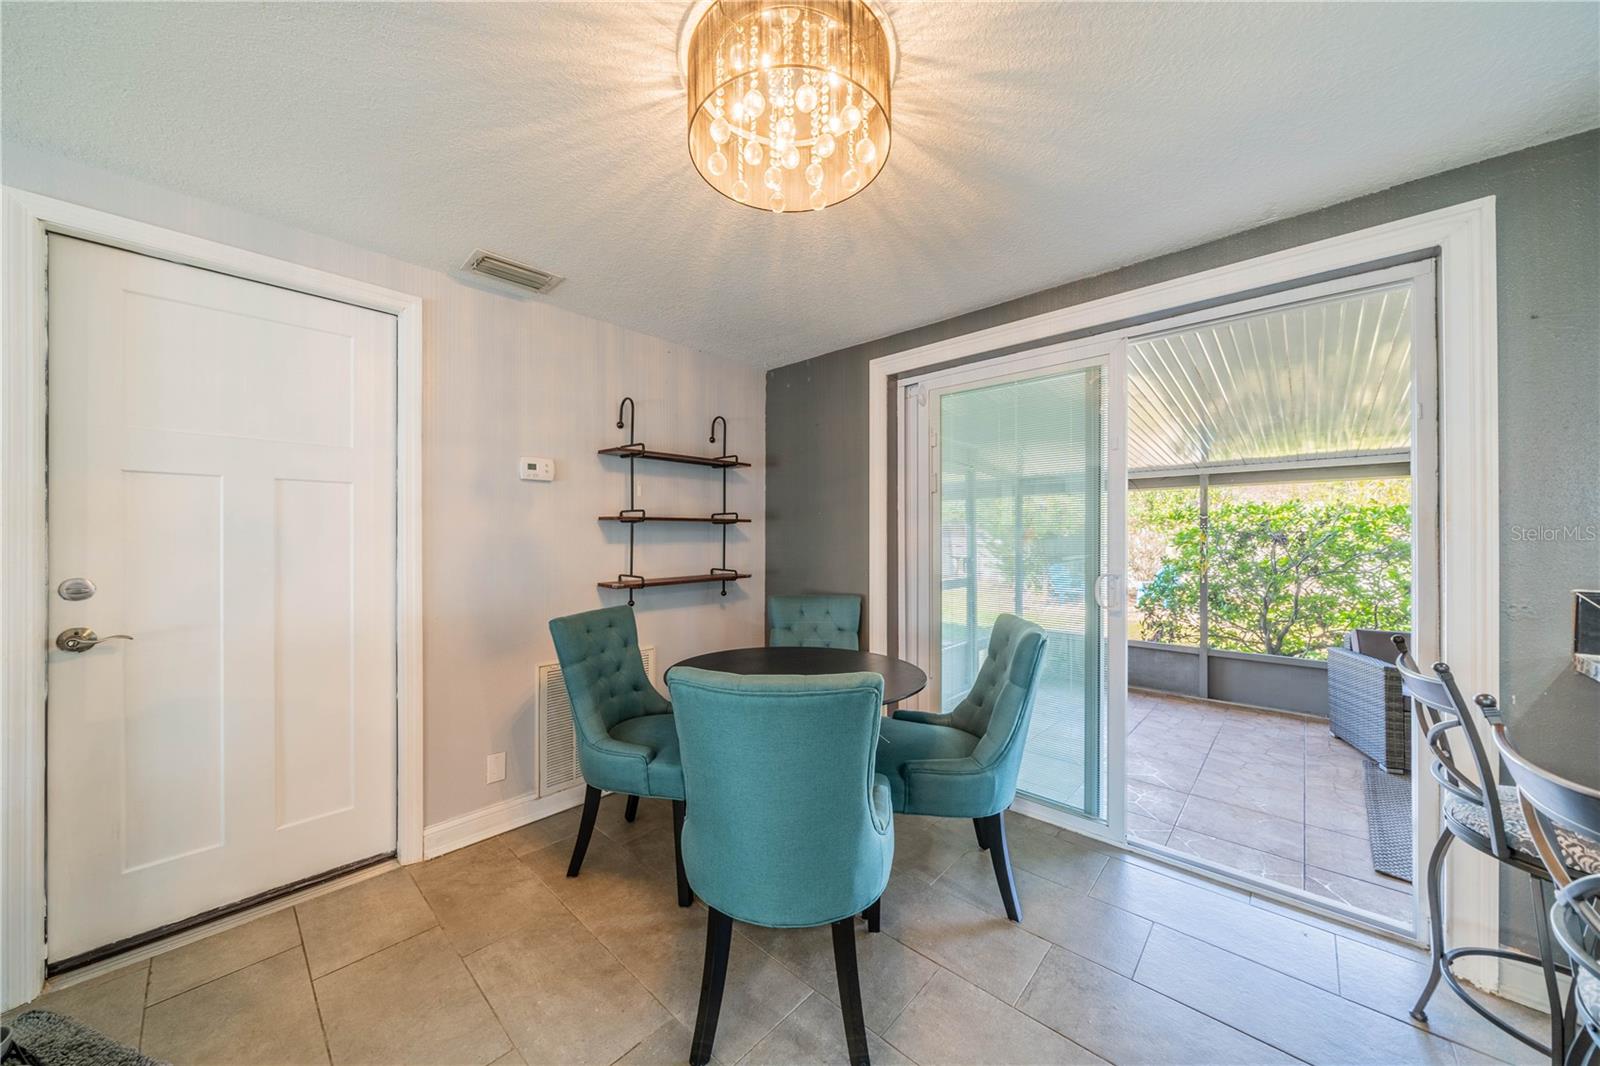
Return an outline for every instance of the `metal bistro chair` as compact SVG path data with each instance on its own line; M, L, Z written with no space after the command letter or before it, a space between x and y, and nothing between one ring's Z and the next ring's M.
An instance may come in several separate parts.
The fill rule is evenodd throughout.
M1404 636L1392 638L1400 653L1395 662L1432 757L1431 772L1443 790L1442 829L1429 861L1426 881L1429 905L1432 971L1410 1014L1416 1021L1426 1022L1425 1008L1441 979L1473 1010L1493 1025L1559 1064L1562 1045L1562 1006L1555 975L1558 970L1550 947L1549 904L1544 898L1551 882L1523 821L1515 789L1498 787L1485 749L1448 665L1434 663L1432 676L1423 674L1409 654ZM1474 849L1528 875L1533 882L1538 940L1542 958L1496 947L1461 946L1445 949L1441 878L1448 849L1457 838ZM1456 960L1465 957L1489 957L1541 967L1544 974L1552 1018L1552 1043L1544 1044L1495 1014L1468 992L1451 969ZM1463 772L1449 734L1457 729L1474 774Z
M1516 748L1505 728L1504 719L1492 698L1479 697L1478 702L1493 732L1495 743L1514 773L1520 798L1520 810L1533 846L1559 890L1550 917L1552 934L1571 961L1574 977L1563 1018L1567 1047L1565 1062L1573 1066L1590 1063L1600 1048L1600 793L1583 784L1561 778L1529 762Z

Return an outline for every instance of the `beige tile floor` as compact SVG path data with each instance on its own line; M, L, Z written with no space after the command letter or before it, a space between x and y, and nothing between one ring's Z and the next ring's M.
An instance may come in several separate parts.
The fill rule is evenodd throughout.
M569 812L417 866L401 869L73 987L48 993L37 1001L173 1063L675 1063L687 1058L703 959L704 909L676 907L668 805L648 800L631 826L609 798L581 878L564 878L577 812ZM1406 1012L1426 972L1422 953L1083 840L1019 816L1008 820L1025 922L1005 921L986 855L976 849L970 823L901 817L882 934L857 929L864 1008L875 1063L1425 1063L1454 1066L1536 1058L1443 994L1435 1000L1429 1029L1409 1022ZM845 1056L828 931L737 928L716 1055L725 1064L841 1062Z
M1127 722L1129 830L1142 840L1318 895L1340 904L1403 922L1412 920L1411 885L1372 870L1363 792L1364 756L1329 732L1326 722L1143 690L1130 690Z

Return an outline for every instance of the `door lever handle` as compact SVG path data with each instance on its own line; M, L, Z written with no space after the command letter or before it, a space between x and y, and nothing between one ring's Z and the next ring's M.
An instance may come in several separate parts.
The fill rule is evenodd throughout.
M72 627L62 631L55 639L56 648L66 652L82 653L104 642L114 640L134 640L130 634L116 634L100 637L89 627Z

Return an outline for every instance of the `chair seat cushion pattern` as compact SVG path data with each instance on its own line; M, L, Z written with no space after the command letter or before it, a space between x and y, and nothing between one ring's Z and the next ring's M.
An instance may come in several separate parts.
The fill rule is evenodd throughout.
M796 595L769 597L768 606L769 629L768 644L774 647L796 646L859 650L859 637L861 597L854 595Z
M1033 702L1043 664L1046 641L1041 629L1019 617L1005 613L996 620L985 658L971 689L951 713L943 714L903 710L883 724L878 751L878 767L889 779L897 813L980 819L995 815L1012 804Z
M551 620L550 627L571 705L581 770L588 786L635 795L680 800L685 797L670 704L653 686L645 674L632 609L617 606Z
M1541 864L1516 788L1512 786L1499 786L1498 795L1508 845L1536 865ZM1600 843L1557 825L1555 843L1563 858L1576 869L1589 873L1600 873ZM1447 821L1488 841L1490 833L1489 818L1483 806L1447 792L1444 796L1443 814Z

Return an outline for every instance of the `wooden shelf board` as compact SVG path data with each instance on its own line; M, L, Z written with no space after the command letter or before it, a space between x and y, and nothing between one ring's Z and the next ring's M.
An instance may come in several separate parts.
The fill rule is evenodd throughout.
M597 582L598 587L609 589L634 589L688 584L728 582L752 577L750 573L722 574L700 574L650 578L646 578L639 581L626 581L614 580Z
M748 517L740 517L736 519L725 519L708 516L683 516L647 515L641 518L629 518L614 514L599 516L599 520L630 523L652 522L707 523L722 525L740 523L748 523L753 520Z
M750 467L751 463L714 456L694 455L622 446L598 450L598 454L644 459L673 463L721 468Z

